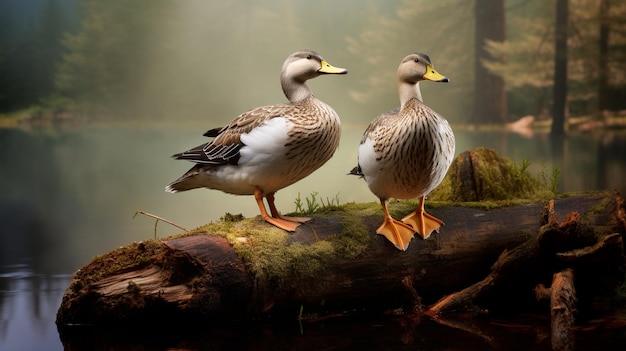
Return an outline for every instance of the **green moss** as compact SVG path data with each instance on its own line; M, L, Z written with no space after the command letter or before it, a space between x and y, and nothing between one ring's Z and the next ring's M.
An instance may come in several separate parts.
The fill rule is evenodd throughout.
M611 196L603 196L601 201L592 206L586 211L583 213L582 220L583 223L588 224L593 231L596 238L602 237L609 233L621 232L622 226L616 216L611 216L605 221L598 222L596 218L602 218L602 214L607 212L607 208L610 208L615 205L615 199Z
M474 202L524 200L537 201L553 197L559 171L553 171L547 177L545 168L539 175L533 175L528 171L529 165L527 161L517 164L506 158L500 157L495 151L485 148L478 148L461 153L454 161L442 183L429 196L429 200L452 202Z
M357 203L351 202L353 203L347 203L340 206L339 209L346 212L351 212L355 211L364 214L372 214L380 210L380 205L378 202L362 203Z
M337 236L331 239L333 245L333 249L337 255L347 258L353 258L358 256L366 250L372 239L372 233L369 232L369 229L361 219L364 215L369 214L369 208L365 208L364 212L342 211L340 215L342 220L343 231Z
M88 285L101 279L112 275L118 272L150 264L154 262L154 258L164 249L162 243L157 240L148 240L140 242L134 243L111 251L103 255L96 256L90 263L77 272L76 278L82 282L82 285Z
M313 216L320 220L338 218L341 222L342 232L308 244L290 240L293 234L265 223L258 217L236 221L218 221L210 223L183 234L168 239L203 233L224 237L231 243L236 254L242 259L259 281L272 281L273 286L280 290L285 282L296 276L313 278L324 270L328 262L343 258L348 259L356 257L364 252L371 242L373 233L369 233L367 225L361 219L363 214L369 215L377 212L381 209L371 205L355 204L348 204L340 206L327 206Z

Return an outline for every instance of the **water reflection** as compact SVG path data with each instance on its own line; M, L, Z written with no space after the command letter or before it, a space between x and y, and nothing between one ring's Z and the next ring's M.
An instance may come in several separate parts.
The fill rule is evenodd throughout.
M63 350L54 321L62 296L69 283L70 275L44 275L33 272L27 264L0 267L0 350Z
M334 350L500 350L513 351L550 350L550 319L543 316L527 314L502 320L490 317L439 324L430 319L404 316L372 316L357 313L352 316L301 323L295 320L281 323L265 323L243 324L228 328L211 328L200 326L186 330L113 331L76 328L73 333L63 334L63 343L66 349L75 351L134 350L148 351L167 350ZM576 350L620 350L626 340L625 316L611 316L606 320L616 323L617 327L597 326L603 324L596 321L594 325L584 325L575 332Z
M129 243L154 237L154 219L141 216L131 219L137 209L157 214L188 228L192 228L217 219L226 212L241 213L245 216L256 216L258 210L253 199L225 194L218 191L198 190L177 194L164 193L164 186L190 167L188 163L169 159L169 155L192 147L203 141L202 132L213 125L160 127L130 126L91 127L78 130L48 130L42 131L0 130L0 349L61 349L53 318L71 274L94 256ZM569 136L557 145L545 134L537 133L531 138L503 132L474 132L455 130L457 138L457 153L479 146L486 146L519 162L528 158L532 172L550 174L553 167L559 168L559 191L566 192L600 189L616 189L626 193L626 132L607 131ZM294 201L299 192L304 198L314 191L325 199L338 197L341 202L372 202L376 200L363 181L346 175L356 161L358 143L366 124L344 126L341 145L335 157L313 175L277 193L277 206L285 211L295 210ZM159 223L157 236L179 233L179 229ZM191 339L192 345L201 345L207 341ZM286 340L300 340L301 336L296 333ZM363 330L380 330L370 325ZM424 338L420 333L413 338Z
M521 350L544 349L549 340L543 339L537 342L537 332L546 331L550 323L536 324L526 329L518 328L517 338L527 340L511 348L510 338L513 328L507 328L485 325L487 334L499 335L495 337L474 334L460 329L443 326L426 319L410 319L391 317L373 318L367 314L312 323L299 324L296 320L289 323L278 324L272 323L248 325L239 325L235 328L203 330L199 328L191 332L173 332L149 333L150 337L133 335L123 333L78 331L64 342L68 350L113 350L124 349L148 351L153 350L326 350L482 350L490 349Z
M202 132L207 126L168 127L94 127L78 130L27 132L20 130L0 130L0 221L2 230L0 250L0 264L9 265L29 260L35 272L50 274L69 274L94 256L130 242L154 237L154 220L143 216L131 217L139 209L167 218L187 228L193 228L221 217L225 212L240 213L248 217L257 215L258 209L250 196L235 196L216 191L200 189L176 194L164 193L164 186L190 167L190 163L169 159L170 155L203 142ZM559 170L559 192L571 192L598 189L615 189L626 192L626 180L621 176L626 170L626 133L608 132L570 136L555 146L547 134L537 133L531 138L503 132L473 132L456 130L457 153L479 146L489 147L519 163L526 159L530 161L530 171L550 178L554 166ZM277 193L277 206L287 212L295 209L294 202L299 193L303 198L316 191L323 199L339 198L340 202L372 202L376 200L363 181L345 174L356 164L358 143L365 125L344 126L340 148L331 160L311 176ZM181 232L176 228L159 222L156 235L164 236Z

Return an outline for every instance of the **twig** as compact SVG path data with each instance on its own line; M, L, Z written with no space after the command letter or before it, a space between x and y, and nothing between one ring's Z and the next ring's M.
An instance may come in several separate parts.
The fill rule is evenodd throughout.
M420 314L423 312L424 306L421 298L418 294L413 285L413 282L411 276L405 276L402 280L402 284L405 286L407 294L410 300L411 312L416 314Z
M159 220L163 221L169 224L185 231L185 232L189 232L189 230L168 220L156 215L146 212L142 210L137 210L133 216L133 220L137 215L138 214L142 214L149 217L156 219L154 233L155 231L155 237L156 239L156 235L157 225Z

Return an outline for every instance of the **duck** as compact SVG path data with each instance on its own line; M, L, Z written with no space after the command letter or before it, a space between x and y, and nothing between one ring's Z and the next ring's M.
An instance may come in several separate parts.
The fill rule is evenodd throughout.
M367 127L362 137L358 150L358 164L348 173L360 176L365 180L370 191L378 197L384 213L384 221L375 232L385 237L399 250L405 251L416 231L425 239L429 238L433 231L437 231L445 223L424 210L425 197L440 184L452 162L455 152L455 139L454 134L447 120L424 103L419 85L420 81L449 82L448 78L439 73L435 68L429 56L422 53L412 53L402 59L397 71L397 89L400 101L400 107L379 115ZM400 221L393 218L388 212L387 201L392 198L397 199L410 199L419 198L418 208Z
M308 221L309 217L290 217L280 214L275 205L275 193L280 190L308 176L327 162L333 155L339 145L341 130L341 123L337 113L332 107L315 97L305 82L322 75L338 75L347 74L347 69L333 66L315 51L306 49L296 51L287 57L282 66L280 74L280 84L288 102L254 108L239 115L224 127L211 129L203 135L213 139L203 144L172 156L174 159L190 161L196 164L180 177L165 187L166 192L175 193L200 188L212 189L235 195L253 195L259 208L262 220L286 231L295 231L299 225ZM269 214L264 203L264 199L268 202Z

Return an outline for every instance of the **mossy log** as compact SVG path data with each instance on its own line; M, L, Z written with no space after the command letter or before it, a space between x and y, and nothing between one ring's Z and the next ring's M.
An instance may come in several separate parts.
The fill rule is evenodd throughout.
M122 323L181 322L200 319L220 323L271 316L295 319L302 308L306 315L356 310L381 311L405 307L414 308L415 297L407 292L406 280L410 278L411 285L424 302L429 303L481 280L488 275L495 261L505 256L512 260L511 270L494 268L501 275L484 283L490 291L544 281L560 265L557 254L590 246L600 237L614 233L623 233L623 200L612 191L564 197L554 200L554 215L562 217L574 212L581 214L573 229L569 227L570 238L552 245L552 249L538 248L534 245L547 229L541 226L543 203L508 206L489 210L454 206L430 209L431 214L446 219L446 226L429 240L413 239L407 251L400 252L381 236L373 234L381 219L379 215L354 209L336 210L320 215L280 241L287 250L278 254L244 251L255 239L255 235L231 237L205 231L161 241L136 243L101 256L77 272L63 299L57 318L59 326L75 324L118 325ZM366 227L367 245L361 248L350 241L341 242L347 216L355 218ZM231 228L252 226L261 231L275 231L259 219L228 224ZM468 309L475 303L493 304L473 292L470 298L448 310ZM587 274L588 279L599 281L604 278ZM432 311L441 312L437 304ZM353 246L358 253L347 251ZM532 284L525 293L532 293ZM318 246L330 246L324 251Z
M358 311L376 313L401 309L415 314L426 304L425 312L439 319L444 312L499 310L515 310L536 302L533 291L536 284L549 284L553 274L567 267L575 267L579 296L594 296L621 282L624 261L622 241L625 231L624 201L616 192L602 191L592 193L563 195L553 200L458 202L429 202L428 212L445 221L445 226L427 240L414 238L405 252L399 251L375 231L382 221L382 212L377 204L350 204L326 207L293 233L286 233L256 218L235 221L223 220L171 238L135 243L99 256L76 273L64 296L57 315L57 324L61 330L72 325L125 326L184 325L192 321L218 324L267 318L290 320ZM485 178L521 180L519 176L485 176L480 169L481 149L460 155L439 196L443 198L459 192L445 192L446 187L453 187L455 177L480 194L494 187L485 185ZM390 203L391 214L397 219L415 209L416 202ZM475 185L469 185L454 169L473 174ZM509 172L510 164L496 160L502 167L491 167L499 172ZM472 159L471 167L462 164Z

